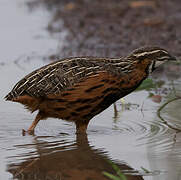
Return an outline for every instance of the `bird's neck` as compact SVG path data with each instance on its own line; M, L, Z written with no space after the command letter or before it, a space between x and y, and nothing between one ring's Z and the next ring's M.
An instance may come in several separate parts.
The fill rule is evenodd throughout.
M136 62L134 61L135 62L130 65L128 62L129 65L125 66L123 70L124 74L123 79L124 79L124 83L122 83L122 88L125 89L129 90L130 92L137 88L142 82L143 80L147 78L149 74L147 70L148 66L149 66L149 62L145 62L135 63ZM126 69L129 68L128 70Z
M125 58L117 58L119 59L115 59L112 64L114 66L118 69L123 73L130 73L134 70L136 66L135 62L129 59Z

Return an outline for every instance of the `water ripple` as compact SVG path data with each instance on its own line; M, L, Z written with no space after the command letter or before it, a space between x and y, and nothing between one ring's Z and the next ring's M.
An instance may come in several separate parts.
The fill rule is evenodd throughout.
M166 125L159 121L156 122L152 121L144 122L146 121L141 121L137 122L133 121L128 121L130 122L122 123L120 124L119 129L116 125L116 131L120 131L122 135L128 135L132 137L134 137L135 141L134 140L134 145L138 147L147 145L149 147L155 148L156 150L160 152L164 152L168 151L172 148L174 141L174 139L175 131L171 129Z

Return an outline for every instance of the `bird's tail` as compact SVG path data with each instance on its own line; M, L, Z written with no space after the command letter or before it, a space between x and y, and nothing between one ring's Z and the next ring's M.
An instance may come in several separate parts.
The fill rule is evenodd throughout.
M11 91L11 92L7 94L4 98L6 101L14 101L12 100L16 97L14 93Z

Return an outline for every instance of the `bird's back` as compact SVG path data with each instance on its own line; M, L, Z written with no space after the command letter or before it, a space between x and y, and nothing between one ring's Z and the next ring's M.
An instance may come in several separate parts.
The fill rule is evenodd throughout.
M46 96L50 94L58 94L63 91L67 89L72 87L76 83L77 83L87 77L101 72L106 72L119 75L121 73L119 69L114 65L118 62L118 59L99 58L93 57L75 57L73 58L69 58L60 60L47 65L40 68L34 71L26 76L16 84L12 90L5 98L7 100L13 100L20 96L27 95L34 97L42 97Z

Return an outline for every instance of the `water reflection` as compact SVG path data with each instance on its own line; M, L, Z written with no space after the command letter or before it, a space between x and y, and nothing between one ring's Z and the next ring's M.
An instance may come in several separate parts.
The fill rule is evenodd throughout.
M19 148L28 148L33 146L36 147L36 152L33 153L34 154L36 153L36 157L32 158L30 154L27 154L26 160L20 163L13 162L9 164L7 170L13 174L13 178L16 178L20 180L25 180L23 179L30 180L34 179L44 180L48 179L49 180L65 180L69 179L72 180L77 179L81 180L89 179L100 180L108 179L101 173L104 171L109 172L115 175L115 173L108 161L110 158L106 154L108 153L100 149L95 149L94 147L90 146L86 135L82 136L83 135L78 135L75 142L64 141L66 140L48 142L45 137L35 137L33 144L19 146ZM132 168L125 164L117 163L121 170L133 170ZM139 180L144 179L140 176L131 176L127 176L128 180ZM50 137L46 138L49 139Z

